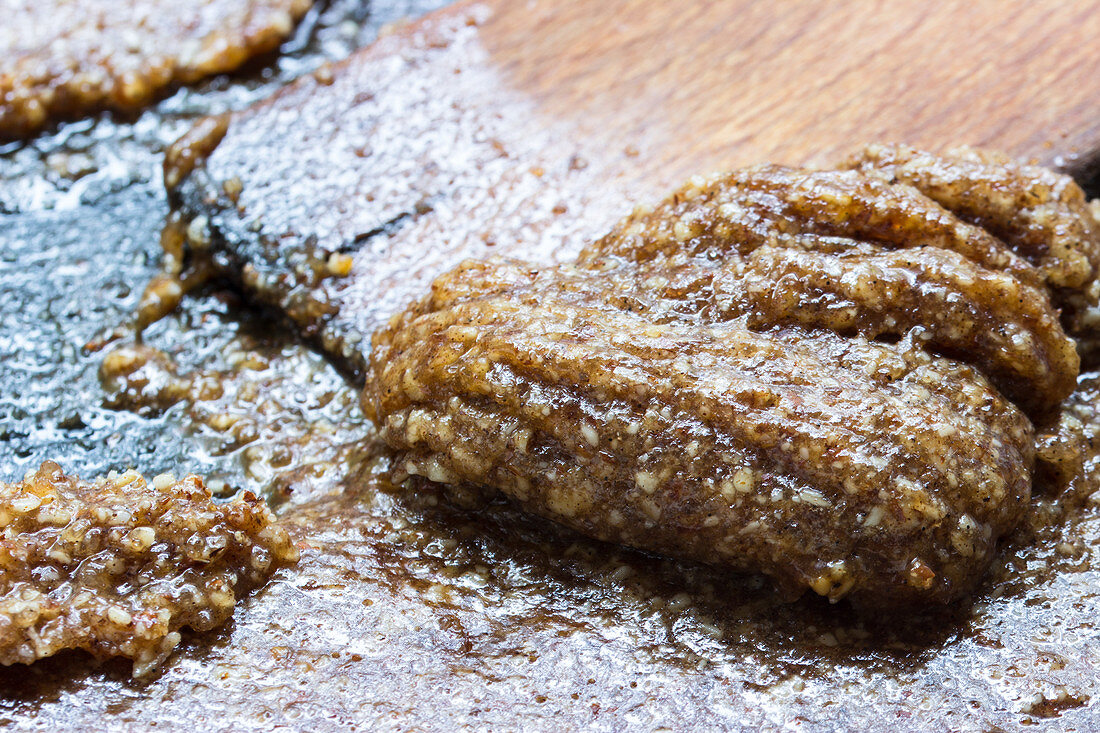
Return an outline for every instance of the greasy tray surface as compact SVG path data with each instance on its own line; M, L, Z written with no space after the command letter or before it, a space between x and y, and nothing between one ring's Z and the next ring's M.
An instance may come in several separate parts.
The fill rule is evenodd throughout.
M601 729L806 724L815 729L1016 728L1041 719L1060 729L1092 729L1100 643L1094 623L1100 610L1100 519L1089 509L1007 549L974 606L953 617L921 617L877 627L823 601L779 605L761 581L668 562L590 542L497 505L477 514L450 508L427 490L419 499L390 491L369 460L327 472L328 485L344 482L346 490L326 496L324 480L295 492L281 511L304 548L301 565L243 603L230 626L207 636L191 635L160 677L144 685L130 682L126 663L95 665L79 654L1 671L3 720L52 728L85 725L120 729L155 722L169 728L299 726L316 730L346 726L447 729L459 724L548 730L585 725ZM99 122L7 153L0 189L6 223L0 244L0 282L12 296L4 300L0 401L5 478L15 478L47 456L78 474L135 464L146 473L189 467L222 476L231 486L262 487L279 476L280 434L308 455L368 432L354 413L333 431L330 405L354 404L354 393L326 363L257 321L215 290L187 302L182 312L153 328L146 341L166 351L180 372L229 372L229 384L261 383L274 406L257 414L259 439L246 446L206 428L200 407L183 402L151 418L107 410L94 372L101 355L81 353L80 347L130 314L157 257L157 236L166 205L155 176L156 150L182 128L186 115L238 106L250 97L217 86L173 98L132 126ZM339 39L320 31L302 61L341 53ZM1092 385L1080 398L1087 419L1098 396ZM212 404L234 411L237 391ZM332 395L324 404L307 402L316 391ZM264 431L282 419L298 429Z

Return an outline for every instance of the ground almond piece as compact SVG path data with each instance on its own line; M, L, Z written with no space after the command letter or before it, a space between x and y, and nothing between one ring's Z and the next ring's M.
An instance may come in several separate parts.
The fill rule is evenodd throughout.
M0 483L0 664L29 663L67 649L83 649L98 657L124 656L134 660L134 676L141 676L158 667L179 642L181 627L207 631L227 621L240 594L263 583L277 568L296 562L299 552L263 502L248 494L229 503L215 504L200 478L159 476L148 483L133 470L88 482L67 476L56 463L48 462L20 483Z
M29 136L53 120L70 118L103 109L128 112L145 107L164 89L174 84L195 82L203 77L234 70L250 58L276 49L311 5L313 0L16 0L14 7L5 7L5 21L0 26L0 138Z
M690 182L656 206L640 209L583 251L575 264L545 267L501 260L468 263L436 279L430 294L376 332L363 402L406 472L456 487L493 487L531 510L598 538L737 569L762 571L786 585L868 605L897 606L952 601L977 587L999 540L1017 524L1029 498L1036 455L1034 419L1045 420L1074 387L1079 357L1052 301L1087 295L1089 275L1053 284L1052 277L1077 248L1050 245L1037 261L1029 239L1003 238L977 224L1005 214L1000 201L989 201L990 217L978 216L995 172L971 175L967 220L910 184L862 170L812 171L766 166ZM1040 457L1055 469L1074 460L1044 439ZM1085 238L1092 223L1077 222Z

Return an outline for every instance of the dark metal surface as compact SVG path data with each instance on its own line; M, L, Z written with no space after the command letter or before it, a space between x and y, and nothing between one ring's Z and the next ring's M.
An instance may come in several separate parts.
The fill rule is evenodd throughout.
M152 475L162 470L232 471L233 456L197 459L178 409L154 420L104 408L97 372L102 355L84 349L89 342L130 321L144 287L157 270L160 257L160 232L167 210L161 176L162 150L200 116L243 107L324 62L339 59L373 39L382 26L445 4L445 0L333 0L317 4L278 58L255 64L238 76L217 78L195 89L182 89L132 122L106 116L68 124L37 139L0 148L0 321L0 478L13 481L48 457L76 475L91 475L114 468L134 467ZM203 320L203 313L226 310L218 301L189 302L179 317L152 329L149 339L183 325L189 334L186 344L176 343L173 351L184 366L202 363L233 334L235 320Z

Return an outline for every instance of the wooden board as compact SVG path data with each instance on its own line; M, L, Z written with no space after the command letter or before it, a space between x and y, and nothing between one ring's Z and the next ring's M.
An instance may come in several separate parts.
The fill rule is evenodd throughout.
M961 144L992 146L1017 155L1072 167L1100 146L1100 2L911 2L747 0L688 3L645 0L575 0L571 2L499 0L491 5L478 34L489 53L486 63L501 70L514 89L534 98L551 119L575 121L583 135L611 149L637 148L634 174L663 187L699 171L770 161L796 164L831 160L868 141L900 141L933 148ZM445 12L468 12L461 5Z

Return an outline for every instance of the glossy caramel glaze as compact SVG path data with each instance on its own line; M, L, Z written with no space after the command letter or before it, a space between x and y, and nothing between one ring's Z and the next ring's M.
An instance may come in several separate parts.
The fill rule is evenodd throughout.
M761 570L792 587L809 587L833 600L849 595L864 604L904 605L952 600L973 589L990 561L997 539L1015 526L1030 494L1034 436L1032 424L1010 401L1033 414L1047 415L1075 386L1079 362L1074 342L1064 333L1042 277L1019 253L1023 246L968 224L908 184L852 171L807 171L771 166L691 182L653 208L641 209L582 252L576 264L545 268L507 262L469 263L434 281L432 293L377 333L363 405L401 456L403 471L448 484L493 487L537 513L599 538L739 569ZM1072 267L1053 252L1095 251L1097 242L1085 236L1060 250L1050 240L1073 225L1090 235L1096 225L1073 181L1044 171L1033 179L1018 177L1017 189L1051 178L1076 193L1083 206L1048 218L1047 238L1031 237L1046 254L1044 272L1061 274ZM1086 257L1072 296L1085 299L1096 273ZM955 192L990 223L1005 211L979 208L981 191ZM925 163L934 171L957 165L958 153Z
M5 21L0 28L0 138L27 137L56 119L65 119L105 109L128 113L145 107L165 88L236 69L253 56L272 51L290 34L296 21L308 10L313 0L82 0L78 2L21 0L5 6Z
M602 270L619 257L639 262L635 289L663 280L648 269L666 270L668 296L686 301L677 312L699 311L707 319L730 320L743 316L754 329L776 324L797 324L876 339L896 339L919 325L932 351L964 355L1011 397L1035 415L1055 405L1072 390L1079 364L1075 343L1064 332L1050 294L1079 303L1074 316L1096 306L1100 233L1082 191L1069 177L1036 167L987 166L943 185L970 208L939 204L908 183L853 171L812 171L770 166L692 182L651 210L643 207L580 256L581 265ZM1073 205L1052 204L1032 218L1044 221L1016 238L1000 239L994 232L1025 229L1028 211L1004 207L1002 198L1024 199L1054 189ZM941 157L925 153L913 168L928 177L952 173L968 157L993 156L963 149ZM984 229L964 221L965 216L984 219ZM1040 273L1024 257L1031 256L1040 264Z

